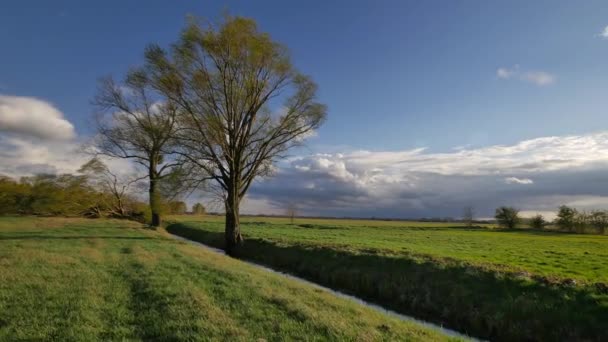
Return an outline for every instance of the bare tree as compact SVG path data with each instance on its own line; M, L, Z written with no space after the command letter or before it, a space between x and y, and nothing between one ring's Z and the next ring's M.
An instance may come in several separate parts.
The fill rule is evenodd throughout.
M152 226L159 226L161 222L160 212L161 206L160 182L177 170L180 164L171 155L171 144L176 133L176 107L167 101L161 102L162 97L151 87L150 81L145 70L137 69L128 73L123 84L119 85L110 78L106 78L100 81L98 93L94 101L100 111L96 117L98 134L94 142L94 153L114 158L129 159L142 166L149 181L148 191L149 195L149 202L152 214Z
M111 216L124 217L128 215L128 209L126 205L126 199L132 185L145 177L122 177L112 172L102 161L97 158L93 158L82 166L77 172L86 174L94 187L104 195L109 196L109 199L101 198L103 205ZM101 209L98 207L98 214L101 214Z
M471 228L473 226L474 216L474 208L471 206L466 206L463 210L463 221L467 227Z
M297 206L293 203L289 203L287 206L286 210L286 214L290 219L290 223L293 224L297 215Z
M242 241L239 223L239 209L241 201L256 178L271 174L273 162L284 156L291 147L299 144L323 123L327 108L316 100L316 85L310 78L298 72L292 65L285 47L273 41L268 34L260 32L254 20L238 17L226 17L221 24L202 26L193 22L184 31L180 39L169 53L154 45L147 50L147 67L154 80L154 85L169 101L177 106L180 112L179 152L184 159L196 165L210 178L216 181L223 193L226 216L225 230L226 250L230 254Z

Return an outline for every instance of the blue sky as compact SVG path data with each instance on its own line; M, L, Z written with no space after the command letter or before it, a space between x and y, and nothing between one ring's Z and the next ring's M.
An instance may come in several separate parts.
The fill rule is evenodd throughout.
M481 149L496 145L515 146L523 141L550 136L604 137L600 133L608 128L608 40L601 35L608 24L608 3L604 1L510 1L501 3L490 1L246 1L207 2L197 1L138 1L4 1L0 15L0 94L11 97L32 97L53 105L67 121L73 124L78 138L92 134L87 123L93 111L90 102L95 93L96 79L109 74L120 76L130 67L141 62L143 48L152 41L167 46L175 40L188 13L216 19L224 10L256 19L262 29L289 47L295 64L304 72L312 75L320 87L320 99L329 106L329 119L304 150L296 152L303 158L317 154L351 154L357 151L394 152L423 148L426 157L466 149ZM396 209L385 214L399 217L403 213ZM409 215L430 211L405 210ZM0 126L0 131L16 136Z

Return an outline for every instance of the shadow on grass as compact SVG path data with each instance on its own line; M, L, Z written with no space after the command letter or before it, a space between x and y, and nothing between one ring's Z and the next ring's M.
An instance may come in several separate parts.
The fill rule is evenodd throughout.
M399 312L446 326L473 336L495 340L584 340L599 341L608 339L608 332L605 325L608 320L608 295L595 292L591 286L581 287L565 287L540 283L527 278L520 278L474 267L454 261L438 262L416 260L405 257L395 257L372 254L356 254L345 251L300 245L279 246L268 240L256 239L247 239L236 256L284 271L379 304ZM171 224L166 229L171 233L215 247L222 248L224 240L222 233L210 232L180 224Z
M158 238L146 237L135 237L123 236L97 236L93 235L73 236L64 236L42 235L12 235L4 236L0 235L0 240L66 240L89 239L107 239L130 240L152 240Z

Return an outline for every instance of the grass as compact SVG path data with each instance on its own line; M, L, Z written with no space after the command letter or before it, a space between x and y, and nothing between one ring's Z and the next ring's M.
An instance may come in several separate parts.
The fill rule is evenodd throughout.
M296 219L295 224L290 224L288 219L247 217L242 220L244 234L250 238L271 240L279 244L295 244L319 246L358 253L363 252L372 252L394 255L423 255L441 259L452 258L473 264L517 272L523 271L552 278L570 278L586 282L608 282L608 236L570 234L557 232L540 232L527 229L503 231L498 229L466 228L462 224L448 223L318 219ZM199 226L210 232L223 232L223 218L215 216L206 216L201 226L201 219L187 216L171 218L193 226Z
M564 340L606 340L608 336L605 325L608 320L608 237L522 230L503 231L480 228L468 229L459 225L407 222L299 219L292 225L286 219L251 217L242 219L242 228L246 241L239 256L296 274L331 287L352 293L408 314L434 321L473 335L494 340ZM166 228L171 232L219 247L223 244L223 219L216 217L184 217L171 218L175 223Z
M143 229L140 225L126 221L40 218L0 218L0 340L50 340L73 341L108 340L162 340L181 341L204 340L254 341L315 340L447 340L444 336L415 324L401 321L335 296L325 291L270 273L236 260L169 238L166 233Z

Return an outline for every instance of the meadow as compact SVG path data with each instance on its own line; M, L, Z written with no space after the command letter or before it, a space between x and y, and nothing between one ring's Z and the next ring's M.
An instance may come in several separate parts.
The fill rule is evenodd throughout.
M40 218L6 218L0 218L0 340L50 340L73 341L110 340L162 340L181 341L204 340L254 341L315 340L447 340L445 336L413 323L405 322L333 295L326 291L265 271L232 258L210 252L189 243L177 241L162 230L154 231L127 220Z
M500 230L490 226L468 228L458 224L444 223L361 220L299 219L292 223L286 218L247 217L242 219L242 230L246 240L238 256L298 275L330 287L351 293L407 314L433 321L475 336L497 340L529 339L538 340L554 340L573 339L602 340L608 338L605 326L608 318L608 236L570 234L552 231L516 230ZM218 247L223 245L223 219L216 216L182 216L170 218L174 223L166 227L169 232Z

